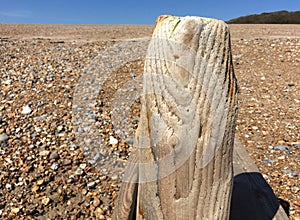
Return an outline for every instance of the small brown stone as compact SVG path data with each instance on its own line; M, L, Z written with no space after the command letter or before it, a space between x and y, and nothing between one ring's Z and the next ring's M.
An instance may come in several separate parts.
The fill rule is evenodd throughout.
M37 181L37 185L39 185L39 186L43 184L45 182L43 181L45 180L41 179Z
M11 211L13 214L16 214L20 212L20 208L12 208Z
M95 199L94 197L93 203L94 207L98 207L101 203L101 201L96 197Z
M97 207L95 211L97 213L95 214L102 215L105 213L103 211L99 206L98 209Z
M50 154L49 159L58 159L59 157L58 153L56 152L58 151L54 151Z
M39 190L39 186L35 185L34 185L31 190L31 191L35 193Z
M43 157L46 156L47 156L51 153L49 152L51 151L45 150L42 151L38 154Z
M50 198L46 197L43 197L42 200L42 204L46 206L50 203Z

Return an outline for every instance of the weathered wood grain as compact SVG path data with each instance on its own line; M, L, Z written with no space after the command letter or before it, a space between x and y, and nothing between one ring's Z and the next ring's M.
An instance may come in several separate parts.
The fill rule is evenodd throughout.
M159 18L149 46L145 62L144 81L144 98L139 132L137 136L137 147L139 147L139 185L138 189L139 201L138 212L141 219L228 219L232 182L232 155L236 110L236 95L237 87L231 61L230 40L229 32L226 24L217 20L194 17L182 17L164 16Z
M162 219L228 219L233 176L232 157L237 107L236 97L237 89L231 58L229 29L226 24L221 21L196 17L185 17L161 16L158 20L148 49L145 62L141 118L136 136L135 146L137 150L136 154L138 166L130 169L128 176L137 176L132 174L138 172L138 187L134 181L124 183L121 189L121 194L116 210L115 219L145 219L149 220ZM129 215L134 211L136 210L136 216Z
M136 151L132 151L130 156L128 166L127 166L124 174L125 178L120 190L118 198L115 204L115 209L113 213L113 219L116 220L132 220L136 219L136 213L138 197L137 198L138 188L138 163Z

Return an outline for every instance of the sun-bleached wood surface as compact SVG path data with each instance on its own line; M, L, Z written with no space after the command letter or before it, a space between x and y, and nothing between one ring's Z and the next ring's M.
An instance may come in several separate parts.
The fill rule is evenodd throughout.
M126 219L128 214L134 212L137 219L228 219L233 176L232 159L233 144L237 106L236 100L237 86L231 62L230 39L228 27L223 21L194 17L161 16L158 20L146 55L144 75L141 118L136 136L136 154L138 166L131 166L131 172L139 174L130 176L137 178L138 184L132 183L125 183L121 189L121 194L115 215L116 219ZM133 201L137 205L132 205Z

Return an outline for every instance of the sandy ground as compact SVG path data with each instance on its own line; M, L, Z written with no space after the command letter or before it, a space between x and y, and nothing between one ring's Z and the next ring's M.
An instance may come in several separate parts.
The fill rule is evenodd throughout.
M117 39L123 39L145 37L150 37L155 26L149 25L44 25L4 24L0 24L1 38L18 39L50 39L82 41L93 41ZM299 25L267 25L245 24L240 25L238 24L230 24L232 39L233 40L244 38L246 39L265 38L299 38L300 36Z
M72 98L76 84L87 67L97 59L97 55L113 45L117 41L126 39L150 37L154 27L143 25L14 25L0 24L0 143L0 218L5 219L56 219L60 217L64 219L83 219L89 218L109 219L113 208L113 202L117 196L119 184L118 177L108 176L103 170L99 171L87 163L86 156L79 147L72 129L72 112L74 108ZM264 176L278 197L290 203L290 219L300 219L300 158L300 83L300 25L230 25L232 41L232 49L235 71L239 85L239 117L237 125L237 134ZM120 158L126 159L129 144L120 138L113 129L112 119L111 98L118 88L142 72L143 62L139 61L121 67L113 77L107 80L97 100L96 111L97 127L101 132L103 139ZM138 113L138 105L132 109L132 130L136 128Z
M1 38L18 39L49 39L54 40L77 41L87 41L87 42L103 40L124 39L136 38L148 36L151 36L154 26L146 25L27 25L13 24L15 25L7 24L0 24L1 30Z

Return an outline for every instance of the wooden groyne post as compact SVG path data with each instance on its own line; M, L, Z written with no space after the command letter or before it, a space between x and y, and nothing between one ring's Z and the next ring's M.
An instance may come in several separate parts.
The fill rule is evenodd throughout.
M213 19L193 17L160 16L158 20L147 52L145 63L142 100L141 119L136 134L135 149L131 155L114 213L114 219L131 219L164 220L216 219L220 220L229 218L231 196L233 180L233 149L235 129L235 120L237 113L237 83L234 75L231 57L230 38L228 27L224 22Z

